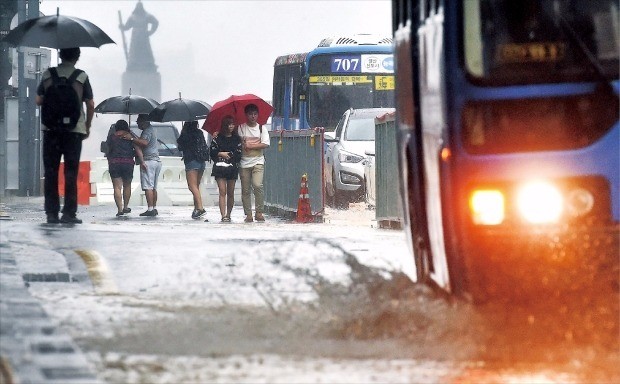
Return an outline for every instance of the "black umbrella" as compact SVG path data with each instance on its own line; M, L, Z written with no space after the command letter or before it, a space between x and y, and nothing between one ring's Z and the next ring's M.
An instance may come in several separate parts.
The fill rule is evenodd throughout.
M180 98L164 102L159 105L149 113L148 118L149 121L161 122L180 121L193 121L203 119L205 119L211 109L212 106L202 101L190 99L182 99L180 93L178 97Z
M95 111L96 113L109 114L125 114L129 115L136 114L149 114L153 109L159 105L159 103L153 99L137 95L130 95L125 96L116 96L108 98L104 100L96 106Z
M1 41L15 46L45 47L58 49L80 47L99 47L104 44L115 43L109 36L98 27L89 21L75 17L57 15L51 16L44 16L27 20L21 23L9 32Z

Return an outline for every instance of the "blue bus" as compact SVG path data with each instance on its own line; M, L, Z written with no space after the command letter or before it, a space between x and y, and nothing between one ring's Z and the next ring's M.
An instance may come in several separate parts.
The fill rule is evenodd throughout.
M365 34L323 39L316 48L308 52L285 55L277 58L274 65L272 130L294 130L321 127L330 132L334 130L343 113L350 108L394 107L394 78L392 38Z
M541 290L564 288L588 278L595 282L598 271L609 270L612 276L608 286L618 286L620 195L619 57L620 37L618 0L561 1L557 0L393 0L397 124L399 133L400 179L408 231L420 279L451 293L482 302L507 295L540 294Z

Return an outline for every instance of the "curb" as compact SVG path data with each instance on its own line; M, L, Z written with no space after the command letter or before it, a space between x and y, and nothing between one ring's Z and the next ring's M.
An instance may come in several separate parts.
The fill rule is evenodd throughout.
M17 261L6 235L2 234L0 238L0 320L0 382L5 383L78 384L101 384L83 353L70 336L61 332L57 324L48 316L40 302L31 295L27 288L28 281L69 281L70 277L64 257L56 252L45 252L45 255L30 255L29 259L36 260L35 264L26 260ZM34 268L24 273L22 267ZM51 267L45 267L46 261L50 262Z

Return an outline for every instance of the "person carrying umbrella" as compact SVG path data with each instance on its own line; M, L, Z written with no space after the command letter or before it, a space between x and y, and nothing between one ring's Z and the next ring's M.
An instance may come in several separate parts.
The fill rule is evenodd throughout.
M249 104L243 108L248 122L240 125L238 131L242 141L242 155L240 163L240 178L242 189L242 202L245 215L246 215L245 222L252 222L251 191L253 190L255 201L255 215L254 219L259 222L264 222L264 188L263 183L265 158L262 150L270 146L269 132L257 123L259 112L258 107L254 104Z
M198 127L198 121L185 121L182 127L181 133L177 140L178 147L183 153L183 159L185 167L187 185L193 196L194 209L191 215L191 219L198 219L202 218L206 215L206 211L203 206L200 185L205 169L205 162L208 158L209 153L207 144L203 133Z
M41 81L38 86L35 103L44 108L55 108L51 103L51 96L46 93L50 87L55 86L56 78L75 79L70 85L76 91L79 108L79 117L76 121L72 121L67 128L62 128L48 121L42 116L47 123L42 124L43 138L44 190L45 201L44 206L48 223L62 223L79 224L83 221L77 218L78 197L77 182L83 140L88 138L94 113L93 91L87 74L83 71L76 69L75 65L80 57L80 47L60 49L59 54L62 63L57 68L49 68L43 73ZM62 156L64 159L65 198L62 216L59 220L60 203L58 187L59 168ZM84 111L82 103L86 105L86 111Z
M120 119L114 125L115 132L107 137L106 143L109 150L107 156L109 173L112 180L114 192L114 200L117 207L117 212L116 216L120 217L132 211L128 206L131 196L131 183L133 179L135 150L132 141L124 139L130 133L129 124L124 120Z

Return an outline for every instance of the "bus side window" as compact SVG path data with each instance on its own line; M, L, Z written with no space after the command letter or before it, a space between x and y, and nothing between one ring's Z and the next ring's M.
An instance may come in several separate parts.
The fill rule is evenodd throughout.
M302 75L302 69L301 65L296 65L289 68L290 72L289 76L291 80L291 116L299 117L299 113L300 93L300 82Z
M275 67L274 73L273 90L273 98L274 116L283 116L284 110L283 106L285 90L285 66Z

